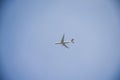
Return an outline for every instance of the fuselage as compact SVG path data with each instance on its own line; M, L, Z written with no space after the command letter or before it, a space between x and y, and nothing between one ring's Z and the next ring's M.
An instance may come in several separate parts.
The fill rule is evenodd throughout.
M54 43L57 44L66 44L71 42L56 42L58 43Z

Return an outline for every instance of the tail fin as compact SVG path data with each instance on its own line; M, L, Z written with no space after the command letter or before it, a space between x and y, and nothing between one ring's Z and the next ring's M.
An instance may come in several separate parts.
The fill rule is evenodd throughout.
M74 39L72 37L71 42L74 43Z

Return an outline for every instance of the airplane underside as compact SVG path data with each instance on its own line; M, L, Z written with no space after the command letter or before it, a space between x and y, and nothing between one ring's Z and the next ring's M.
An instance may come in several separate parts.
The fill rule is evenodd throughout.
M66 44L70 43L74 43L74 39L70 39L72 40L69 42L66 41L65 43L64 39L64 34L61 40L61 42L57 43L54 44L60 44L67 48L69 48Z

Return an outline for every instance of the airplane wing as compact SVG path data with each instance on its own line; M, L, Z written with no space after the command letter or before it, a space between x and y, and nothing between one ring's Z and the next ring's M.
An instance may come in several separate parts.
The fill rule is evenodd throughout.
M64 47L69 48L67 45L63 44L63 46L66 46Z
M64 41L64 33L63 36L61 40L61 43L65 42Z

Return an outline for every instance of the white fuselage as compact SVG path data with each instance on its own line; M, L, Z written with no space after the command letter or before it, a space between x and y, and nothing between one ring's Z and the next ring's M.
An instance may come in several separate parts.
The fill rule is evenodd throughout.
M66 44L71 42L56 42L58 43L54 43L57 44Z

